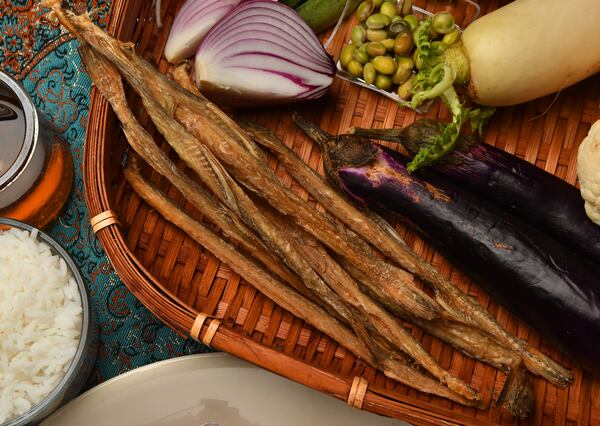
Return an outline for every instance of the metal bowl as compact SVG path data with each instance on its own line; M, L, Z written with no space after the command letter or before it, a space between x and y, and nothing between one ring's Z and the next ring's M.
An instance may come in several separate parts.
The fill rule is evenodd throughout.
M0 152L0 160L12 165L0 175L0 209L10 206L26 194L38 179L44 168L51 140L51 136L47 128L42 125L42 118L30 97L21 84L8 74L0 71L0 97L4 104L4 108L10 105L16 105L17 114L22 115L25 125L23 140L19 143L7 135L0 136L0 146L5 152ZM5 144L21 146L19 150L6 158L7 151L12 151ZM4 126L0 125L4 132L9 132Z
M98 331L96 321L81 273L70 256L53 238L36 228L12 219L0 218L0 232L9 228L15 228L31 232L37 231L37 239L49 245L53 254L61 257L71 271L79 289L82 306L82 328L78 347L74 357L67 371L51 393L45 397L42 401L28 412L10 420L0 426L24 426L38 423L61 406L79 394L90 374L95 362L98 343Z

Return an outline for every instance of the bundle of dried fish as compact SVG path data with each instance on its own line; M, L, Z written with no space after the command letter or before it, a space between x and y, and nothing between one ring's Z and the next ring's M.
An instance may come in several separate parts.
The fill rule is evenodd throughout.
M126 177L137 192L168 219L184 230L273 300L294 314L309 321L319 329L335 338L367 362L379 368L388 376L426 392L434 393L467 405L477 404L479 398L477 392L441 368L437 363L402 327L395 319L371 302L371 307L396 331L387 339L392 341L394 346L404 350L416 358L437 378L448 385L449 389L398 360L393 350L381 351L382 344L370 337L380 326L354 306L350 310L346 305L357 305L351 294L337 286L337 293L330 290L330 285L335 288L335 280L343 275L343 269L320 268L323 257L318 252L300 251L302 258L310 261L310 267L316 269L327 281L327 287L306 289L300 288L303 293L317 294L321 300L354 329L356 334L349 340L349 329L343 329L330 314L327 322L318 307L297 294L292 298L295 308L290 310L290 290L281 292L286 286L273 279L267 288L265 272L256 265L249 266L221 245L214 243L216 236L200 224L195 222L159 192L143 181L136 167L130 164L126 171ZM82 44L80 51L94 82L111 103L123 125L124 130L130 144L149 164L179 187L194 205L214 222L221 225L230 238L249 249L249 253L257 254L251 248L262 250L262 244L249 229L230 219L238 210L238 204L227 206L227 194L235 184L213 159L215 169L202 170L205 182L216 194L221 193L220 200L216 200L199 186L185 177L156 145L149 134L141 127L127 106L118 71L103 58ZM174 146L190 137L149 100L144 104L157 127ZM265 253L262 262L269 268L273 268L283 279L291 273ZM370 302L356 287L350 289L364 303ZM295 250L306 248L301 244L295 244ZM362 324L371 324L368 331L363 328ZM244 236L252 235L247 242L242 240ZM275 220L272 229L280 229ZM182 156L188 155L184 150L179 150ZM241 188L235 188L236 193L241 194ZM254 203L248 198L244 202L248 204ZM227 187L218 187L225 181ZM205 151L204 155L210 158L210 153ZM347 297L340 299L339 292ZM296 281L294 287L300 287ZM285 241L280 235L280 241Z

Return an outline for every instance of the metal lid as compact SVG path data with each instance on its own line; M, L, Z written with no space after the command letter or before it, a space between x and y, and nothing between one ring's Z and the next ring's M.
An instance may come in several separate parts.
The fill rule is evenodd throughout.
M27 164L33 153L38 131L38 122L37 111L28 95L19 83L7 74L0 71L0 130L4 133L0 137L0 190L12 181L23 169ZM20 130L15 126L17 118L24 118L25 130ZM14 134L16 141L5 137L9 132Z

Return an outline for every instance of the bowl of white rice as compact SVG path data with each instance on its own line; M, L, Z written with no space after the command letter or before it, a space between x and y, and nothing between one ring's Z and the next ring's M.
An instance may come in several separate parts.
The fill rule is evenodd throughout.
M97 329L89 299L81 273L67 252L52 238L38 229L14 220L0 218L0 426L18 426L36 424L79 393L86 382L94 364L97 351Z

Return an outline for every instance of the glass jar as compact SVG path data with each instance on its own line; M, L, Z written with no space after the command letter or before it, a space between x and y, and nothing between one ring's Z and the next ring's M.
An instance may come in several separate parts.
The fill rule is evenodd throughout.
M69 196L73 178L73 162L68 146L51 129L50 125L37 110L28 95L19 83L7 74L0 72L0 217L11 218L42 228L57 217Z

